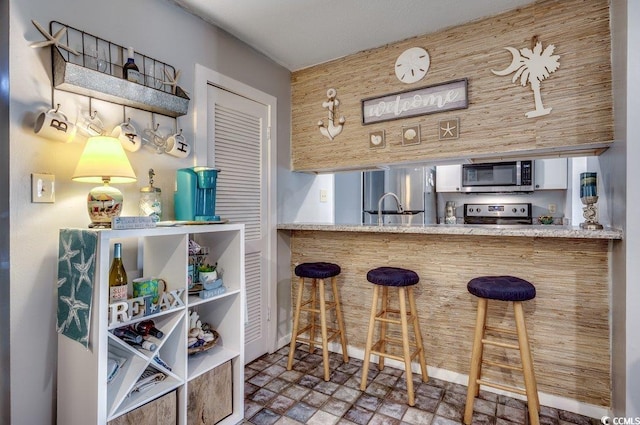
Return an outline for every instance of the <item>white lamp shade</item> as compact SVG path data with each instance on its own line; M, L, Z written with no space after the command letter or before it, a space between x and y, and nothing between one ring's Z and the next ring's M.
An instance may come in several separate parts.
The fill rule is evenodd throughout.
M72 180L80 182L95 183L101 183L106 180L112 183L130 183L136 181L136 176L121 144L117 138L106 136L97 136L89 138L75 170L72 176Z

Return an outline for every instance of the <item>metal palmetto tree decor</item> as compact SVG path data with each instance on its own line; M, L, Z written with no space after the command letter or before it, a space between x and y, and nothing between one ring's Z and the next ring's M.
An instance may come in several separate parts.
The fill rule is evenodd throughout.
M511 81L515 83L518 78L520 78L520 84L524 86L529 83L534 93L535 110L525 113L526 118L531 118L549 114L552 108L544 108L542 102L540 90L541 82L547 78L559 68L559 55L553 55L555 45L548 45L543 51L541 42L536 42L533 50L526 48L518 50L511 47L505 47L513 56L512 62L506 69L499 71L491 70L495 75L503 76L516 72Z

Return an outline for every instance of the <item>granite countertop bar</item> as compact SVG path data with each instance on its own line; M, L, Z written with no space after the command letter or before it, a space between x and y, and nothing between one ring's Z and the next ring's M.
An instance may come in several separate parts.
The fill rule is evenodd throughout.
M391 233L450 235L489 236L523 237L560 238L596 239L623 240L623 231L615 229L607 228L600 230L587 230L574 226L548 225L469 225L465 224L453 225L365 225L353 224L355 225L312 223L287 223L276 226L278 230L330 231L339 232L384 233Z

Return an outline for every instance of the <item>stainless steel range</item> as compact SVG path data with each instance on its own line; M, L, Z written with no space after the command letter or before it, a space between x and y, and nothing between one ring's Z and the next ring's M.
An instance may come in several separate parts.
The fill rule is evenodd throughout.
M532 204L528 203L513 203L511 204L464 204L464 224L532 224Z

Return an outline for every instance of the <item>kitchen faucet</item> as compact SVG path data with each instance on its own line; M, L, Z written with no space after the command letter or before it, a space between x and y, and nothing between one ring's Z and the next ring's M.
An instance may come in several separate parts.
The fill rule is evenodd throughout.
M382 204L385 197L390 196L394 198L396 202L397 206L397 212L400 214L404 213L404 210L397 195L392 192L388 192L383 194L380 198L378 202L378 225L383 225L382 210Z

